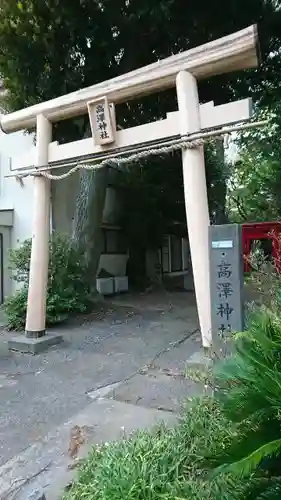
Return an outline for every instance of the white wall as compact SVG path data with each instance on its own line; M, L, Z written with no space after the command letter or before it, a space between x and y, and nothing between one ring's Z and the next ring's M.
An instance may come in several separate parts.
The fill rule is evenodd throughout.
M7 209L14 209L14 224L12 232L12 245L17 246L27 238L31 238L31 229L33 205L33 179L29 177L23 179L23 187L14 177L6 178L4 177L10 173L9 164L9 158L11 158L25 152L33 146L33 137L25 135L21 132L17 132L12 134L4 134L1 130L0 133L0 196L0 210Z
M9 162L8 158L1 155L1 160L0 167L1 171L0 190L0 210L14 209L14 221L12 233L12 246L16 247L26 239L31 237L32 225L33 195L33 179L29 178L23 179L23 186L14 178L5 178L4 175L9 172Z
M6 175L10 174L10 163L9 159L19 155L25 152L33 146L33 138L20 132L7 135L0 131L0 211L7 210L13 210L13 225L10 229L9 247L15 248L20 245L26 238L30 238L32 234L33 191L33 178L28 178L23 179L23 185L13 177L5 178ZM9 294L16 289L16 283L12 282L8 288ZM4 262L7 263L8 256L6 247L5 249ZM7 272L7 265L5 265L5 272Z

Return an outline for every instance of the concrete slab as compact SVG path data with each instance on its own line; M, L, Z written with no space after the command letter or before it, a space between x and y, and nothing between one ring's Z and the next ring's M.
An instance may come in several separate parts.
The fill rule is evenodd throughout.
M99 400L90 404L82 411L73 418L50 433L46 437L27 448L24 452L13 458L0 468L0 498L16 498L16 500L26 500L31 493L36 490L45 493L47 500L58 500L61 496L62 490L73 478L75 474L75 465L78 459L84 457L93 445L119 439L131 433L135 430L151 427L160 422L164 422L168 425L172 425L177 421L177 417L172 414L151 409L147 409L115 401ZM73 429L80 429L82 438L77 450L77 458L71 458Z
M29 338L24 335L20 335L12 338L8 341L8 349L11 350L18 351L22 353L38 354L44 351L50 347L61 343L63 339L61 335L47 334L42 337L38 338Z
M203 348L200 350L195 351L187 360L186 363L187 368L208 368L212 366L213 362L211 358L204 352Z
M166 352L162 353L159 357L154 360L153 365L154 367L162 369L170 369L180 371L184 374L185 373L187 360L195 353L197 352L201 342L201 337L200 332L197 332L189 338L188 338L182 343L178 344L174 346L172 345L168 348Z
M121 385L121 382L111 384L107 385L106 386L96 390L88 392L88 394L87 394L93 401L102 399L107 398L111 399L113 393L115 389ZM0 377L0 381L1 383L1 379Z
M123 384L114 389L108 396L114 398L114 400L128 403L149 408L154 408L160 410L171 412L180 412L184 400L188 397L192 397L199 396L203 391L202 385L196 383L175 371L168 370L164 371L153 370L149 370L142 375L138 374Z

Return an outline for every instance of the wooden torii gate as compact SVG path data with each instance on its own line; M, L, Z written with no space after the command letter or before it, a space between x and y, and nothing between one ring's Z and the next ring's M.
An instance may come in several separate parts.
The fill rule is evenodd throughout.
M50 180L55 169L66 165L70 167L80 162L121 158L130 153L136 153L154 148L174 146L178 144L182 151L185 204L197 304L203 346L208 347L211 343L211 312L210 299L208 233L209 216L202 140L197 139L213 134L207 130L247 120L251 117L251 100L247 99L219 106L211 102L200 106L198 97L197 80L232 71L247 69L258 65L258 39L256 26L254 25L233 34L162 60L105 82L5 115L1 117L1 129L7 133L36 127L36 147L26 156L13 163L12 175L34 175L34 214L25 343L40 344L49 337L45 332L45 320L48 265L48 243L50 235ZM169 88L176 87L178 106L178 111L168 114L166 119L125 130L116 131L113 105ZM62 145L52 142L52 123L88 113L94 137ZM186 145L192 139L191 148Z

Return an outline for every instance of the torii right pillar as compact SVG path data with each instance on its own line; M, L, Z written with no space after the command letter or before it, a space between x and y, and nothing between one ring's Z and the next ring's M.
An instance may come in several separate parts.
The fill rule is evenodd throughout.
M190 149L182 149L183 174L185 202L187 223L192 264L196 298L203 347L210 347L212 342L211 319L210 280L208 230L210 223L208 204L206 180L203 145ZM197 133L201 130L199 101L197 83L195 77L190 73L186 71L182 71L177 75L176 84L180 124L181 137L187 136L192 133Z

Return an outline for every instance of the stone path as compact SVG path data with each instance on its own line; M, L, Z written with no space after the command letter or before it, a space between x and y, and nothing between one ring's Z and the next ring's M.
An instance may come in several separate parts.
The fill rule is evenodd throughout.
M104 310L88 319L81 325L72 325L59 330L64 338L63 344L37 356L23 355L7 352L6 345L9 333L0 334L0 499L4 498L19 478L24 482L13 494L13 500L26 500L27 494L37 487L44 488L48 493L47 500L57 497L59 487L69 479L71 462L71 429L83 429L83 436L77 450L77 455L84 454L92 443L119 438L121 428L128 432L137 427L150 426L157 421L174 422L178 415L183 398L199 393L202 389L185 377L186 360L200 350L200 335L196 331L198 327L194 298L187 293L137 297L124 297L112 304L105 304ZM35 478L25 481L36 473Z

